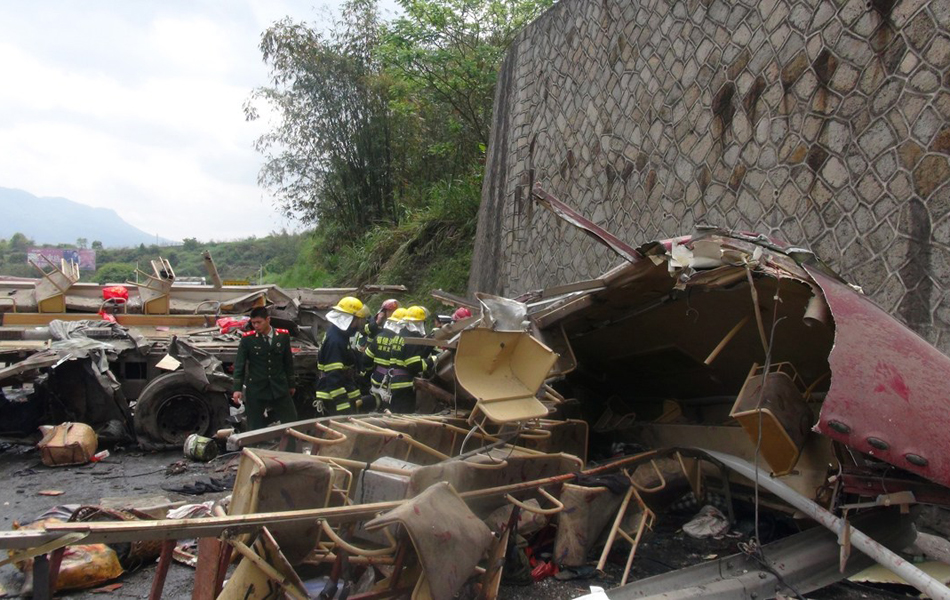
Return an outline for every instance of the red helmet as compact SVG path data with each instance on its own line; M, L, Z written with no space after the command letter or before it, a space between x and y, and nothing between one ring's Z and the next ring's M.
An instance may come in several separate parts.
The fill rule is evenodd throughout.
M468 308L464 307L460 307L453 313L452 317L453 323L472 316L471 312Z
M382 303L380 311L393 311L400 307L398 300L394 299L388 299Z

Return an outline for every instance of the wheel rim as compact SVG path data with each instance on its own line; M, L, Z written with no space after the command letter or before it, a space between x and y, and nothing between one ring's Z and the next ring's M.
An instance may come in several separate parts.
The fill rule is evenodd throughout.
M207 430L211 421L210 409L204 400L195 395L184 393L179 393L170 397L163 402L158 412L156 420L162 438L171 443L181 444L192 433L204 434Z

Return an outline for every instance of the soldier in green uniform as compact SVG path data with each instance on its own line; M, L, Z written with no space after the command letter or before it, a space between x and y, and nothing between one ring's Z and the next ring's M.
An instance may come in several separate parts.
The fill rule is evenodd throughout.
M259 429L267 425L264 414L268 409L271 421L278 420L283 424L297 420L297 413L292 397L294 393L294 370L289 331L271 327L267 308L258 307L251 310L250 321L253 331L246 332L240 342L234 368L233 378L234 382L232 402L239 407L243 397L249 430Z

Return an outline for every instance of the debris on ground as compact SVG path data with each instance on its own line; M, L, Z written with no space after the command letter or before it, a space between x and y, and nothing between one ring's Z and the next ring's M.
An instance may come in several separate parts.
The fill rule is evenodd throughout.
M95 431L85 423L65 423L55 426L44 426L40 428L44 436L37 444L43 464L47 466L64 466L83 465L93 460L97 455L98 440Z
M110 373L140 340L118 320L109 326L47 324L67 341L75 364L98 365L88 383L138 419L134 431L188 457L151 471L125 473L126 463L109 461L106 478L167 477L163 490L182 495L211 494L205 503L157 498L134 506L81 506L64 518L61 510L0 536L0 546L57 590L75 585L66 559L82 547L89 557L114 554L120 571L154 563L153 593L161 594L173 561L190 566L196 600L241 598L252 588L290 597L414 598L571 598L801 597L821 589L822 597L889 579L864 570L876 563L932 598L950 598L943 569L917 568L913 556L950 557L943 512L950 504L950 458L937 443L950 427L943 377L950 360L876 306L808 251L779 244L763 236L717 230L631 247L539 188L532 195L543 206L602 242L622 262L597 278L507 298L478 293L460 317L430 337L407 338L405 344L426 347L432 375L415 383L419 414L335 414L245 432L219 404L229 382L226 348L244 322L239 311L200 325L209 331L164 340L147 339L145 374L167 356L157 377L143 379L131 405ZM302 312L300 298L272 286L227 300L237 307L265 301L280 305L297 329L318 327L318 309ZM64 354L36 352L8 374L38 393L57 380ZM172 293L164 263L139 299L142 307L195 305ZM119 576L105 567L84 578L83 587L96 587ZM75 478L103 466L87 459L62 473ZM193 409L179 411L159 400L188 397ZM213 464L220 443L234 453L233 462ZM300 355L317 347L302 337ZM932 528L917 534L923 513Z
M199 478L190 483L182 485L163 485L162 489L173 492L195 496L204 494L222 492L231 490L234 484L234 476L227 476L221 478L211 477Z
M215 439L204 437L197 434L191 434L186 438L183 449L184 455L190 459L201 462L207 462L212 460L218 456L218 447Z
M728 532L730 527L728 519L716 506L706 505L687 523L683 527L684 532L694 538L699 539L703 539L711 537L718 537Z

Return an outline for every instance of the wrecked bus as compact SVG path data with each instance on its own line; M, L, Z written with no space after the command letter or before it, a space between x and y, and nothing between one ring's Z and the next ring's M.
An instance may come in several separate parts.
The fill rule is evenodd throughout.
M214 285L177 285L173 267L164 258L152 262L153 274L140 273L143 283L121 285L122 296L114 297L109 286L78 282L78 271L67 264L36 266L43 276L34 280L0 280L0 340L0 434L9 439L35 436L38 425L74 421L93 425L103 443L136 441L147 447L180 446L189 434L211 435L228 425L231 373L245 313L255 306L270 306L274 325L290 330L297 383L296 400L301 416L316 416L313 406L318 345L327 309L346 294L405 290L402 286L326 289L284 289L273 285L223 286L208 255Z

